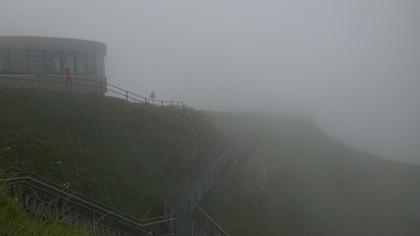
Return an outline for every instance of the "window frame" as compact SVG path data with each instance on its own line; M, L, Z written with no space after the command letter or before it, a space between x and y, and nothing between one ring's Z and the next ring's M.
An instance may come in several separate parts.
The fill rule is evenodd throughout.
M0 49L0 52L4 52L6 54L2 55L0 53L0 57L4 58L6 60L4 61L6 64L6 69L4 70L3 71L1 67L0 70L0 74L3 74L10 73L11 68L10 61L10 49ZM2 68L4 64L3 62L3 59L1 59L2 61Z
M97 54L93 52L88 52L87 55L87 74L91 76L97 76L97 61L96 63Z
M75 65L74 63L75 74L82 75L87 75L87 53L83 51L75 51L74 54L75 55L74 57ZM78 64L80 63L82 69L83 70L79 71ZM80 59L80 62L77 61Z
M61 51L62 55L62 69L64 72L64 67L67 63L68 62L67 59L69 56L70 55L71 57L71 61L70 59L71 64L67 66L69 66L70 72L71 74L75 74L75 52L72 50L63 50Z
M27 49L10 49L9 55L9 59L10 67L9 69L11 73L16 74L28 74L28 60ZM24 59L24 63L13 63L13 53L15 52L20 52L24 53L20 56L24 56L20 59ZM18 69L24 69L22 70L16 70L16 66L17 66L21 67Z

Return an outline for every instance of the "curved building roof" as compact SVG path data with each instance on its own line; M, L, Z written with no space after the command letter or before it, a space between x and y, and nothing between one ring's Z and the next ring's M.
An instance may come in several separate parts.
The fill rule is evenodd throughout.
M87 40L78 39L62 38L49 37L27 36L0 36L0 49L31 49L54 50L72 50L89 51L99 53L106 54L106 44L99 42Z

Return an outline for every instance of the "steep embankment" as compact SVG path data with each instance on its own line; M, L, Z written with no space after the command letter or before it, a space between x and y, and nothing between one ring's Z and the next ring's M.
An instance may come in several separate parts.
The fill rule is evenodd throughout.
M11 236L58 236L56 235L65 236L69 236L78 235L80 236L89 235L88 230L78 228L78 229L72 227L61 223L52 221L46 222L36 217L32 217L25 214L22 209L18 207L15 201L5 194L5 193L0 187L0 235Z
M184 182L188 182L199 162L214 156L226 145L222 134L199 112L176 112L148 105L126 104L122 100L95 95L80 95L22 89L0 89L0 169L5 170L29 171L60 183L100 201L140 217L151 217L159 214L160 199Z
M322 236L331 235L391 235L420 235L420 166L386 160L354 149L338 142L327 136L311 122L294 118L268 114L220 113L210 113L211 118L240 140L248 151L240 157L235 170L224 182L221 187L207 196L206 209L233 235L243 236L252 235L318 235Z

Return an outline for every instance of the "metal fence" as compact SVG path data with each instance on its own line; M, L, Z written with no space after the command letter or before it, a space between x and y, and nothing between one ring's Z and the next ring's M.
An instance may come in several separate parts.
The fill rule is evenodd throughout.
M215 183L222 175L232 155L228 155L231 151L231 146L224 151L219 159L213 167L208 173L203 181L196 188L191 194L189 200L189 214L192 221L192 232L193 236L227 236L230 235L208 215L199 205L203 197L209 192L211 188Z
M105 77L95 77L91 76L85 77L72 77L67 80L64 76L56 75L41 75L19 74L0 74L0 84L9 87L23 87L38 88L62 91L78 93L88 93L92 92L122 99L128 102L147 104L163 107L175 110L186 111L190 109L185 102L174 100L162 100L145 97L107 82Z
M172 208L164 203L163 209L164 215L139 221L137 218L110 207L81 194L48 180L30 173L21 173L12 177L0 179L6 187L7 191L17 199L18 205L22 207L25 211L38 215L47 219L62 221L75 225L82 225L90 228L95 235L142 236L154 236L154 232L163 231L168 235L173 235L175 232L174 223L176 219L176 215Z

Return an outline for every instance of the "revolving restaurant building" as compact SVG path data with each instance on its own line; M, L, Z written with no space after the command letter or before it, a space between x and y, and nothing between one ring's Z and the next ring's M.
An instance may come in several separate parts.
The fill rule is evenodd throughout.
M68 89L66 79L64 67L68 67L72 90L82 92L95 92L104 93L106 89L106 82L104 60L106 53L106 44L99 42L76 39L24 36L0 36L0 86L23 87L32 87L37 86L43 88L57 90Z

